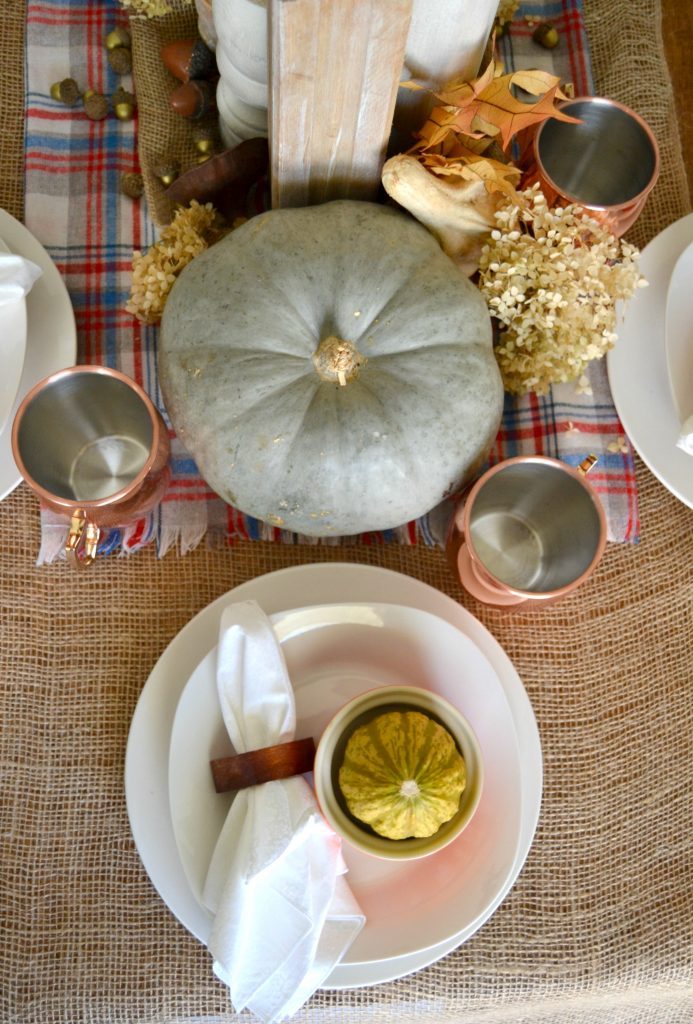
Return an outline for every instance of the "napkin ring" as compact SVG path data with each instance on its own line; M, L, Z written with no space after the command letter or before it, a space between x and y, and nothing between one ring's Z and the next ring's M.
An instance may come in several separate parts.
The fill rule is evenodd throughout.
M282 779L312 771L315 754L315 744L312 737L290 741L236 755L211 760L210 765L216 792L221 793L231 790L237 790L275 780Z

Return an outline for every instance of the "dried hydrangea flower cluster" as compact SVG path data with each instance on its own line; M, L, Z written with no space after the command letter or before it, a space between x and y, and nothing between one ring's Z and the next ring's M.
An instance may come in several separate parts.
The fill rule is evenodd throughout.
M639 253L635 247L615 237L577 206L551 208L537 185L520 193L521 205L506 205L495 214L497 226L481 254L479 286L487 301L491 314L504 326L495 350L507 392L518 394L529 392L545 393L551 384L579 379L590 361L602 357L615 343L616 301L629 298L638 286L646 283L639 275L637 264Z
M498 25L502 26L511 21L520 5L520 0L499 0L497 11L495 17Z
M170 4L165 0L121 0L122 5L134 11L134 13L144 15L149 18L166 15L172 11ZM193 0L185 0L186 3L191 3Z
M177 211L171 224L164 229L159 240L144 253L137 251L133 253L133 274L130 296L126 306L126 310L145 323L155 323L160 320L167 297L179 273L189 263L215 240L219 233L218 215L211 202L203 205L193 199L191 204Z

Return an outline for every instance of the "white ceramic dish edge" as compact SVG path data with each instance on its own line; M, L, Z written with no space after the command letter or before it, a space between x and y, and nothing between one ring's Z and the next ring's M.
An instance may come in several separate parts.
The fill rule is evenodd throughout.
M666 353L670 385L680 423L683 424L693 413L693 241L683 252L675 264L669 285L666 303L665 338Z
M684 250L693 240L693 214L689 214L668 226L646 246L641 255L640 271L650 284L639 290L625 306L623 323L617 327L619 338L607 357L608 376L613 399L620 419L633 445L656 478L684 504L693 507L693 477L691 457L676 446L680 431L679 417L671 394L664 337L667 293L674 266Z

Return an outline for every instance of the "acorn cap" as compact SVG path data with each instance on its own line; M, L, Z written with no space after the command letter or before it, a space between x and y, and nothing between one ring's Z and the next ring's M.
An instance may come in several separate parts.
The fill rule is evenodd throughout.
M132 69L132 57L131 50L123 45L118 47L108 50L107 55L109 64L115 73L119 75L125 75L130 73Z
M134 172L126 172L121 175L120 182L120 188L122 193L131 198L136 199L142 196L144 189L144 182L141 174Z
M95 121L102 120L108 115L109 107L107 97L89 90L85 95L83 99L85 113L90 119Z
M75 104L79 99L81 95L79 88L75 80L71 78L66 78L50 87L51 94L53 98L66 105L71 106Z

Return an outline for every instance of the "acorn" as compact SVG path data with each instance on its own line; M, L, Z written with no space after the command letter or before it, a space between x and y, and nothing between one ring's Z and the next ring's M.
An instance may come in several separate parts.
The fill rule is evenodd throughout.
M535 42L547 49L554 49L558 44L560 39L558 31L552 23L545 22L538 25L534 31L532 37Z
M140 198L144 191L144 184L142 175L134 172L126 172L121 175L120 182L120 189L123 194L133 199Z
M216 143L216 139L214 134L209 128L200 126L193 128L191 133L194 145L197 150L200 154L204 154L211 155L215 149Z
M191 80L206 79L216 73L216 64L214 54L206 44L200 39L181 39L168 43L161 48L160 55L165 66L173 76L185 83Z
M193 120L202 118L212 107L214 100L213 90L209 83L205 81L192 80L174 89L169 98L172 109L183 117Z
M107 55L109 63L114 72L119 75L125 75L130 73L132 69L132 57L131 50L125 46L121 46L113 49L109 49Z
M114 112L117 118L122 121L128 121L133 118L136 105L136 101L134 95L130 93L120 86L113 95L112 100Z
M104 43L108 51L122 47L131 48L131 36L129 31L123 27L119 26L106 35Z
M81 94L78 86L75 80L71 78L67 78L55 83L50 87L50 92L53 99L66 105L71 106L75 104L79 99Z
M179 175L179 165L174 161L167 158L162 158L157 164L153 165L152 170L154 174L166 188L172 184Z
M89 89L84 94L83 99L85 114L92 120L98 121L104 119L108 115L109 107L107 98L101 94L97 93L93 90Z

